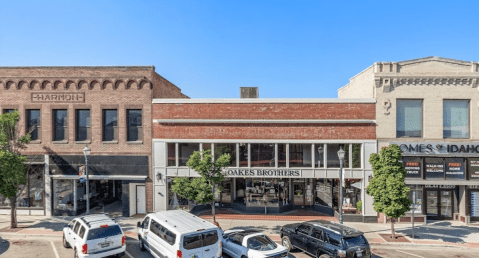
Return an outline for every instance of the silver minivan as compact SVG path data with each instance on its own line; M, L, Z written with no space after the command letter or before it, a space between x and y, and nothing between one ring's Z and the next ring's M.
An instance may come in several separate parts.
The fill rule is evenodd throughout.
M222 242L221 244L222 233L215 225L190 213L180 210L172 210L148 214L142 221L137 223L138 230L139 246L140 250L148 250L155 258L213 258L222 257Z

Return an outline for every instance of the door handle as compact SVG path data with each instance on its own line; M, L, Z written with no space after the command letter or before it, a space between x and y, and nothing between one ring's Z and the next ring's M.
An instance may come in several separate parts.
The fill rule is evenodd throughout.
M206 251L210 251L210 249L206 249L205 251L208 252Z

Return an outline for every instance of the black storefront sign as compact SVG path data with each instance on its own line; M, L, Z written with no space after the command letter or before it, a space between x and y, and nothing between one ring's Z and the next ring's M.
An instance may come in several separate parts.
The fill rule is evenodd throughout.
M468 165L469 179L472 180L479 180L479 158L469 158L468 161Z
M426 179L443 179L444 177L444 160L441 158L425 158L425 169Z
M445 161L445 169L446 179L464 179L465 177L465 162L464 158L446 158Z
M422 178L422 163L420 158L414 157L403 157L401 161L407 173L406 176L408 178Z

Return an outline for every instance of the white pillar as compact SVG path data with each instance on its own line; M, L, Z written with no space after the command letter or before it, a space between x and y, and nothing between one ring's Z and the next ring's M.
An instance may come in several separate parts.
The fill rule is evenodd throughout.
M74 211L76 215L77 213L77 180L75 179L73 179L73 199Z
M44 189L45 193L44 195L45 215L48 216L52 216L52 207L51 200L52 200L51 196L52 192L51 193L52 186L51 188L52 180L50 175L49 164L49 155L47 154L48 155L44 155L44 170L45 182Z

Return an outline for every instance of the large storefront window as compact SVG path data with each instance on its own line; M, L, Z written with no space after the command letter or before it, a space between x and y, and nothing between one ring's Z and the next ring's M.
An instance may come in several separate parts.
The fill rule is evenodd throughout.
M215 157L218 157L226 153L230 154L231 157L229 165L231 167L236 167L236 144L232 143L215 143L214 146ZM204 149L204 144L203 147Z
M312 148L312 144L290 144L289 147L289 156L290 164L289 162L290 167L312 167L312 152L311 154Z
M251 144L251 167L275 167L275 144L270 143L272 144Z
M227 204L231 204L232 202L232 194L233 182L232 178L227 178L222 182L221 183L221 189L223 190L216 193L215 194L215 202L217 202L221 205Z
M189 160L194 151L199 151L199 143L179 143L178 145L179 151L178 149L179 155L179 166L186 166L187 161Z
M288 179L266 178L246 178L245 182L246 186L245 193L246 191L246 197L245 202L247 207L277 207L281 205L289 204L289 190L288 192L289 181Z
M361 214L361 208L362 210L361 204L362 206L361 198L362 180L360 179L344 179L345 183L344 182L345 187L343 187L343 214Z
M64 213L69 214L74 214L74 203L73 180L65 179L54 179L53 182L53 204L54 214L60 214ZM78 197L78 191L77 194Z
M195 202L187 199L178 195L178 194L171 191L172 186L174 182L174 177L168 177L167 181L168 185L168 208L169 210L180 209L189 209L194 206ZM194 178L190 178L191 181Z
M315 203L324 206L332 207L333 203L332 180L328 179L318 179L317 181L316 179L315 193L316 191L315 198Z
M411 206L411 210L407 213L411 213L414 209L415 214L422 214L422 205L423 193L422 186L412 185L408 185L408 186L410 189L409 198L413 203Z
M20 186L20 193L16 201L16 206L24 208L44 208L44 181L43 166L33 166L28 168L27 175L27 181L26 185ZM5 201L9 203L9 199Z

